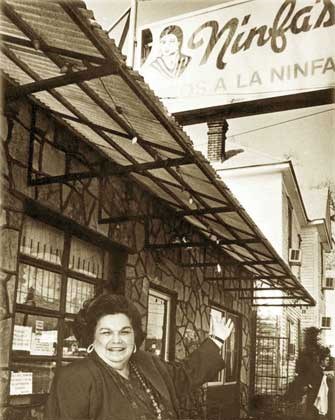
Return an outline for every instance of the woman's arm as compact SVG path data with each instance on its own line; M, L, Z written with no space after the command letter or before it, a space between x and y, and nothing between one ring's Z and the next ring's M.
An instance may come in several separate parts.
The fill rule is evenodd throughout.
M177 395L179 396L188 393L192 390L213 379L218 372L219 371L224 368L225 364L220 352L220 348L209 338L202 343L198 349L191 353L189 357L180 362L162 362L165 366L165 370L171 379Z
M168 369L173 380L176 391L178 394L187 393L193 388L198 387L214 378L220 370L224 368L225 364L222 358L221 349L224 342L230 335L233 329L233 324L231 320L220 317L221 318L213 318L211 324L210 339L208 339L186 359L180 363L172 363L168 364Z

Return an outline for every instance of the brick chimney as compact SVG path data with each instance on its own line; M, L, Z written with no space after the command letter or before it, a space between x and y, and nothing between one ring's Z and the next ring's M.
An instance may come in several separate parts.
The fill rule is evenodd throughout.
M221 118L222 119L215 119L207 121L208 131L208 143L207 156L209 161L224 161L226 158L225 148L226 134L229 126L225 119Z

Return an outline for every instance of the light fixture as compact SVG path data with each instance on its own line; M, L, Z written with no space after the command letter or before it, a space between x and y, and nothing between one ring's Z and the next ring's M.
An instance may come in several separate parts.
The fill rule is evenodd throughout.
M180 237L177 235L172 239L172 243L181 243Z
M136 144L138 140L137 136L134 136L132 139L132 144Z
M60 73L65 74L69 71L69 67L68 63L65 63L60 69Z
M39 50L40 48L40 44L39 40L35 39L32 41L33 46L35 50Z
M222 272L222 270L221 266L218 262L216 268L217 268L217 272L220 273Z
M188 201L191 206L194 202L193 198L189 192L189 196Z

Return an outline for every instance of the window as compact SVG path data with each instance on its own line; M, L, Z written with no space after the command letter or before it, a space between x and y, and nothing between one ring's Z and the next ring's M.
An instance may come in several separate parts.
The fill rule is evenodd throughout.
M335 285L335 279L332 277L326 277L323 282L324 286L322 287L329 289L334 289Z
M301 351L302 347L302 334L301 321L302 320L298 319L297 331L298 335L298 351Z
M292 241L293 223L293 207L289 198L290 197L287 197L288 209L288 249L292 248Z
M321 328L330 329L331 327L331 317L322 317Z
M18 276L16 290L14 328L12 341L10 391L11 403L15 405L33 405L43 403L45 395L48 391L56 369L63 364L75 358L83 356L86 352L77 341L72 330L74 316L82 306L83 302L96 294L101 285L103 275L105 252L91 243L82 240L39 221L26 217L22 232L18 259L19 263Z
M225 361L225 367L217 376L209 385L220 385L224 383L236 383L239 379L239 370L240 348L240 327L239 329L240 321L239 316L228 312L224 310L217 307L212 307L210 311L210 318L217 317L231 319L234 325L234 328L229 338L225 342L222 348L222 354Z
M288 341L288 350L287 357L291 359L295 359L296 343L294 331L294 322L290 319L288 317L287 321L286 328L287 332L286 330Z
M152 40L153 42L152 34L150 29L144 29L143 31L142 29L142 34L141 53L141 64L142 66L145 62L151 51L152 47Z
M171 296L168 294L150 288L148 299L147 335L145 342L145 350L155 354L168 361L170 357L169 351L171 335Z
M320 271L321 279L323 278L324 274L324 252L323 245L324 244L320 243Z

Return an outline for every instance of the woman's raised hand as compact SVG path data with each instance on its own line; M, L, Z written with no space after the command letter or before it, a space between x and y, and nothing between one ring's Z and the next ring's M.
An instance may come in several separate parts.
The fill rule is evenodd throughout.
M213 335L217 337L221 340L226 340L230 335L234 327L234 325L231 319L225 320L227 319L223 317L213 316L212 318L211 331L211 335Z

